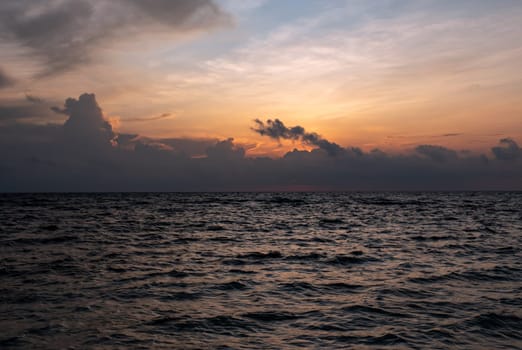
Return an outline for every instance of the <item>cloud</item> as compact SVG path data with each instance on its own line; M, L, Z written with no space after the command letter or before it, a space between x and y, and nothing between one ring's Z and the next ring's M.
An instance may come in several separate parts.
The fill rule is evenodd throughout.
M84 93L78 99L68 98L65 102L63 109L53 108L56 111L69 116L63 126L65 134L69 142L75 143L94 145L110 146L115 139L116 135L113 131L111 124L104 118L102 111L97 102L94 94Z
M31 95L27 94L26 93L25 97L27 101L33 103L40 104L44 103L44 101L43 99L36 96Z
M14 84L14 80L6 74L2 68L0 68L0 89L7 87L8 87Z
M38 97L30 95L26 95L23 99L5 100L0 100L0 125L4 124L16 123L21 121L30 122L54 122L62 118L57 118L56 114L51 111L49 106L46 101Z
M174 116L170 113L163 113L160 115L155 117L143 118L129 118L125 119L125 122L147 122L160 120L172 118Z
M261 135L270 137L270 138L278 140L283 139L294 140L298 140L306 144L319 147L321 149L325 150L329 155L334 156L342 154L345 150L338 145L323 138L315 132L306 132L304 128L300 126L286 127L283 122L278 119L273 120L267 119L266 124L262 121L256 118L255 122L257 126L251 129Z
M199 28L210 28L222 24L230 19L223 12L218 5L212 1L206 0L178 0L174 1L170 0L127 0L126 2L136 7L132 10L138 12L133 14L135 16L143 16L144 14L149 16L149 20L158 21L166 25L187 30Z
M443 162L457 159L457 152L453 150L441 146L433 145L420 145L415 148L416 152L433 160L439 162Z
M245 154L245 150L241 147L236 146L233 142L233 137L222 141L219 141L215 144L207 149L206 153L210 159L229 160L239 160L244 158Z
M500 160L514 160L520 158L522 155L522 151L518 145L515 141L509 138L504 138L499 141L499 146L492 147L492 151L496 158Z
M326 150L321 137L300 127L287 127L279 120L256 123L258 132L274 139L291 139L316 147L310 151L296 149L280 158L252 158L246 156L244 147L235 143L232 138L221 140L157 139L115 132L105 117L93 94L84 94L77 98L68 98L62 108L54 108L68 117L63 124L36 125L28 123L12 123L0 126L0 191L227 191L311 189L330 190L522 190L522 158L516 142L510 139L502 139L499 146L492 147L494 158L489 159L484 155L459 152L440 146L426 144L418 146L413 153L399 154L388 154L380 150L365 152L356 147L339 147L342 151L334 156ZM34 106L45 106L45 103L27 101Z
M212 0L178 0L174 1L164 0L80 0L46 1L28 0L5 0L0 3L0 40L13 42L27 49L29 57L37 56L45 67L40 75L50 75L66 71L84 63L91 61L102 45L113 40L127 41L135 39L145 32L152 30L167 32L171 34L199 30L209 30L228 22L229 18Z

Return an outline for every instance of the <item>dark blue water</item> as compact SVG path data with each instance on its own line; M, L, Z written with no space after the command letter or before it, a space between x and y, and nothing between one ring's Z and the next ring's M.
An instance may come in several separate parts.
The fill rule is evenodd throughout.
M337 348L374 349L522 349L522 193L247 193L213 194L52 194L0 195L0 348L30 349L86 348L273 349L314 349Z

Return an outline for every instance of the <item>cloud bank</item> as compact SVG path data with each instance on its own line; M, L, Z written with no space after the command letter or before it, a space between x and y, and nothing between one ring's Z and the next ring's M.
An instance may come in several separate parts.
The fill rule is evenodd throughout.
M522 190L522 152L515 140L502 138L489 155L475 155L429 144L417 146L411 154L392 155L379 150L364 152L356 147L342 147L300 126L288 127L280 120L256 121L254 131L275 140L288 139L315 148L310 151L296 149L277 159L247 157L244 147L235 143L233 139L210 140L153 139L140 136L116 133L106 119L93 94L84 94L77 98L68 98L62 107L54 107L53 111L67 118L63 124L55 123L40 125L17 121L31 120L30 116L0 125L0 192L56 191L268 191L313 190ZM36 96L26 96L27 102L37 106L45 105Z
M513 160L518 159L522 157L522 150L515 141L509 138L501 139L498 146L492 148L492 151L497 159L506 160Z

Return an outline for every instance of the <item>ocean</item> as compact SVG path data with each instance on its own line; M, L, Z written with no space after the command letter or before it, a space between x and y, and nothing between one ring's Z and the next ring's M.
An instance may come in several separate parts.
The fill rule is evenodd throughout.
M0 349L416 349L522 349L522 192L463 192L439 193L355 192L351 193L135 193L85 194L2 194L0 198Z

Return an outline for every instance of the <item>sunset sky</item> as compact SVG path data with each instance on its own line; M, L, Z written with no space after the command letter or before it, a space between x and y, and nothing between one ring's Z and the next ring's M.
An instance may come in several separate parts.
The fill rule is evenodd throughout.
M517 0L414 0L330 0L181 0L175 1L95 0L7 0L0 3L0 126L63 124L68 113L59 113L67 98L92 92L115 133L139 135L151 139L178 138L196 140L225 140L230 137L245 150L247 157L280 157L292 149L311 150L315 146L300 139L271 138L254 131L255 120L279 119L289 126L299 126L343 147L357 147L366 153L376 149L393 154L410 154L419 145L429 144L491 157L491 148L503 138L522 142L522 3Z

